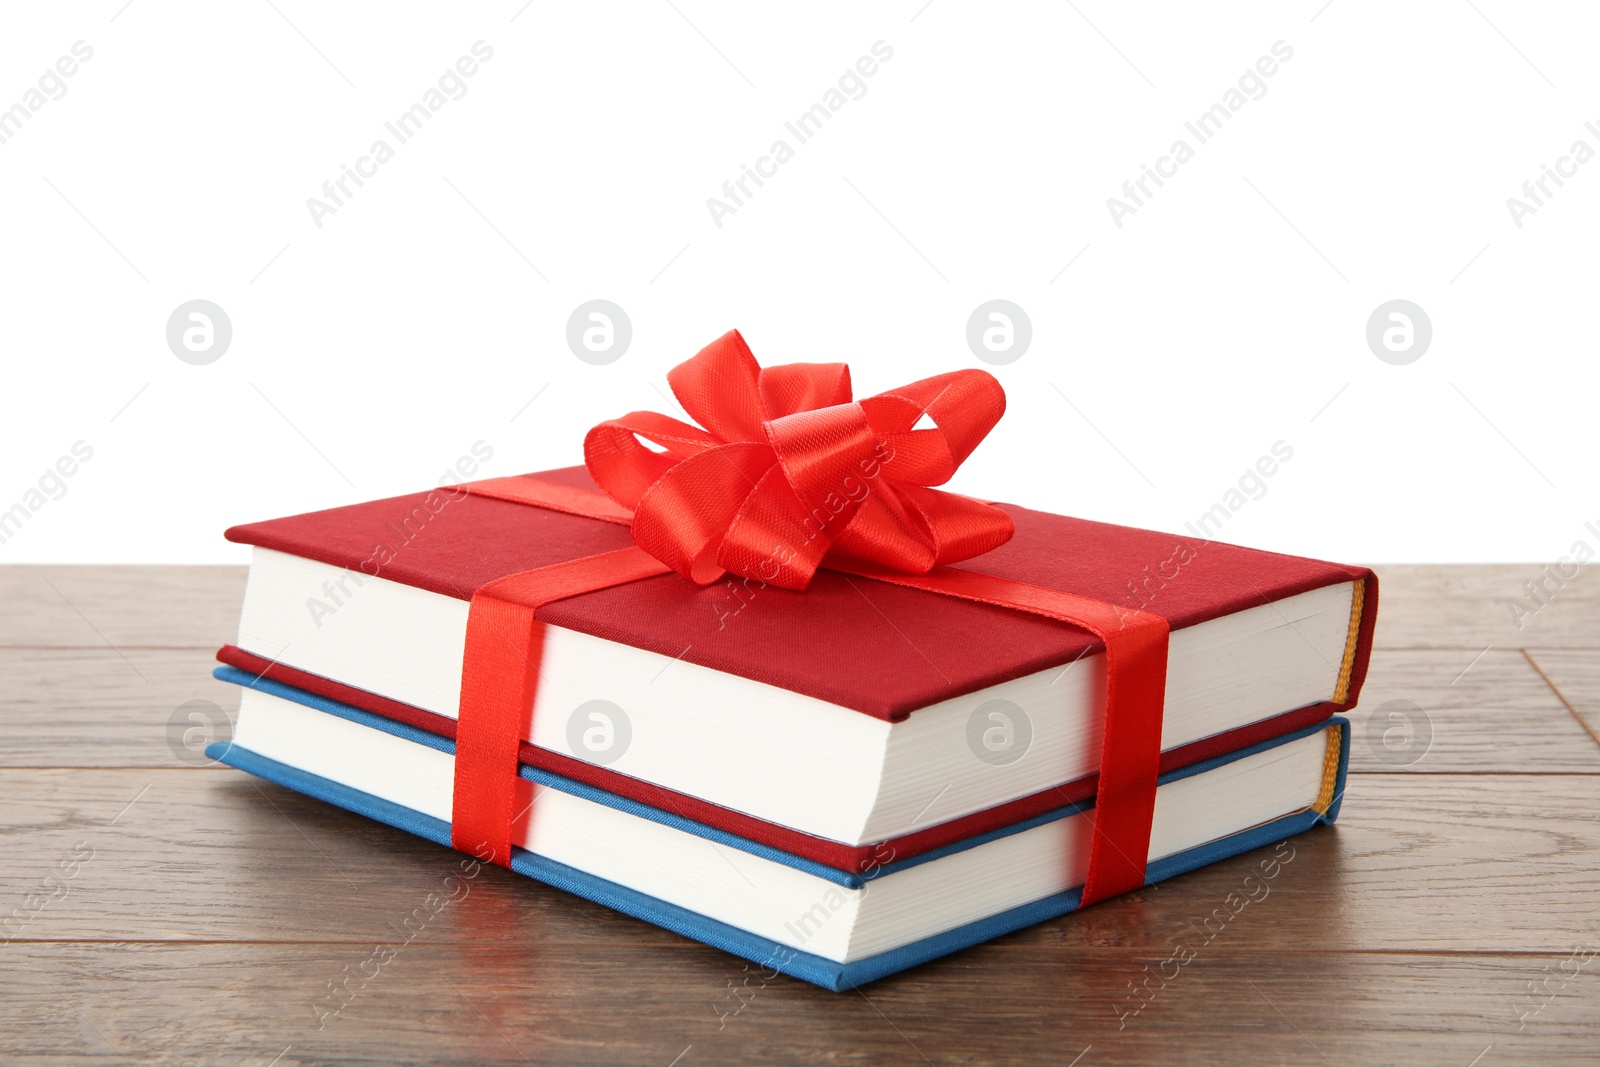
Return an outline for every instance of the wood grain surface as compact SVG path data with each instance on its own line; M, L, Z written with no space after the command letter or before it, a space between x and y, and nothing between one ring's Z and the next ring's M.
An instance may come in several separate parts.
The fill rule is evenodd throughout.
M1339 825L1300 836L1269 890L1220 927L1207 921L1262 858L1247 854L843 995L762 974L740 960L498 869L485 869L465 896L420 927L402 925L455 868L452 852L207 761L198 747L225 734L237 697L208 677L215 646L230 638L244 581L239 568L0 568L0 714L0 1059L6 1063L451 1064L1062 1064L1551 1064L1600 1062L1600 587L1585 569L1519 629L1506 603L1539 566L1383 568L1378 648L1355 723L1352 772ZM378 945L394 955L342 1002L329 985L366 972Z

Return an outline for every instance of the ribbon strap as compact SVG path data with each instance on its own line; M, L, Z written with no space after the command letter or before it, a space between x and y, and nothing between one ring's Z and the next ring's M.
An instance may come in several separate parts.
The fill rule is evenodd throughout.
M535 619L535 610L547 603L667 573L670 569L635 546L506 576L477 589L470 603L463 667L456 746L452 823L452 847L509 868L519 740L531 730L543 647L544 625Z
M1044 616L1088 630L1105 644L1107 688L1103 718L1102 746L1086 879L1080 907L1141 887L1144 882L1159 770L1169 629L1165 618L1080 596L957 568L941 568L922 576L875 570L854 571L865 577Z
M908 574L872 566L835 563L829 569L1037 615L1086 629L1104 642L1107 674L1102 747L1082 907L1139 887L1144 883L1160 756L1169 628L1162 617L1079 596L959 568L941 567L924 574ZM474 595L470 605L457 739L452 846L509 867L518 745L524 733L531 738L544 626L533 615L542 604L671 572L671 568L633 546L509 576L484 585ZM629 513L604 496L524 477L465 484L468 492L618 523L629 522Z

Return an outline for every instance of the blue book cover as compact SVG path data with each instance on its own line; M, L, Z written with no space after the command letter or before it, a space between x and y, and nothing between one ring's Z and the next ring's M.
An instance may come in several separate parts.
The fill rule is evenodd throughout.
M763 936L525 849L514 848L511 869L536 880L731 953L768 968L832 990L846 990L1071 911L1079 906L1081 886L1069 888L867 956L843 961L805 950L806 931L787 924L784 939ZM1093 801L1071 805L898 862L887 862L865 875L839 870L526 765L520 775L536 784L805 873L833 893L865 893L873 881L1092 809ZM1162 787L1325 731L1331 736L1316 804L1222 837L1151 861L1146 870L1149 885L1286 838L1337 818L1348 764L1349 722L1338 718L1160 777ZM452 836L446 821L268 757L237 744L218 742L206 750L212 758L286 787L448 847ZM452 743L445 739L342 704L224 667L216 671L218 677L454 757Z

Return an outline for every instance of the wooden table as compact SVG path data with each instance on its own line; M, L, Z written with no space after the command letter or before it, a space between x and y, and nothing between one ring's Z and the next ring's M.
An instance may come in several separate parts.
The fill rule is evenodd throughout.
M783 977L764 985L740 960L507 873L488 868L463 903L445 908L408 939L400 927L455 867L453 853L194 756L213 705L233 710L235 691L209 678L211 652L233 633L244 577L239 568L0 568L0 662L5 720L0 743L0 1058L7 1063L583 1063L694 1067L707 1063L1432 1064L1600 1063L1600 567L1584 569L1518 628L1509 605L1541 566L1386 566L1376 654L1356 722L1352 774L1340 824L1296 838L1292 860L1206 943L1196 932L1246 881L1262 856L1248 855L968 951L854 993L831 994ZM331 983L368 971L377 944L397 947L338 1016L318 1020ZM1200 946L1182 967L1169 962L1178 945Z

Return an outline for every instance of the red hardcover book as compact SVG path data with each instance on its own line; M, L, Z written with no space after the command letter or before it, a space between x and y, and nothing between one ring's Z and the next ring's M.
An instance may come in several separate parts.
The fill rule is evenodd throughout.
M802 594L736 578L701 588L672 573L551 603L537 611L549 634L523 761L832 866L863 871L877 843L891 841L899 857L916 854L1093 795L1104 684L1100 641L1080 629L1006 609L823 569ZM237 527L227 537L256 547L238 644L218 654L225 663L446 736L453 736L468 602L479 587L502 576L629 546L626 526L449 489L436 490ZM1354 704L1365 675L1377 602L1375 577L1364 569L999 505L1015 524L1015 537L964 566L1000 577L1162 615L1171 627L1161 768L1168 771L1300 728ZM581 467L528 476L585 491L596 489Z

